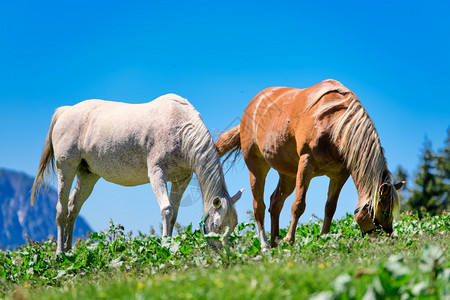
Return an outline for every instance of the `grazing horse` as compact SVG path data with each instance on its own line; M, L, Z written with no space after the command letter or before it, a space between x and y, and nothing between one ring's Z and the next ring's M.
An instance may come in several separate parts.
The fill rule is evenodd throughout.
M391 234L393 217L398 213L398 197L396 191L405 183L392 184L392 177L387 167L386 162L377 132L365 109L354 93L335 80L327 80L309 88L301 89L282 87L272 87L262 91L254 97L245 110L239 125L222 134L215 143L220 155L241 151L246 164L249 170L255 218L258 225L262 248L268 248L264 226L265 205L263 200L265 179L270 168L274 168L279 174L279 182L270 199L271 231L271 246L276 246L276 239L279 235L279 215L286 198L296 189L295 199L292 208L292 217L289 229L285 240L292 243L295 238L295 232L299 218L305 210L305 197L311 178L323 175L330 177L328 197L325 207L325 215L321 234L329 233L339 194L348 177L352 175L358 193L359 201L355 214L356 220L364 234L379 227Z
M88 100L72 106L58 107L52 118L36 178L33 185L31 199L33 206L35 194L42 185L50 171L56 166L58 182L58 198L56 218L57 228L57 253L64 252L71 248L74 222L82 206L100 177L108 181L125 186L132 186L150 183L159 205L163 224L163 236L171 235L177 216L181 198L194 172L198 179L203 198L202 233L213 232L226 235L232 231L237 224L237 214L233 204L240 198L242 190L231 198L225 184L222 166L211 136L199 114L188 101L175 94L167 94L148 103L140 104L130 104L98 100ZM172 182L170 197L167 188L167 181ZM77 179L75 188L70 192L75 175Z

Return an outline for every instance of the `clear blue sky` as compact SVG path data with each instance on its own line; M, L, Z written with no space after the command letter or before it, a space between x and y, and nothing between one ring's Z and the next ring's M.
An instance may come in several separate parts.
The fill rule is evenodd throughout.
M369 113L378 131L391 171L401 164L412 175L417 170L420 151L426 135L435 148L442 147L450 121L450 6L448 1L191 1L115 1L17 1L0 2L0 166L35 175L51 117L56 107L74 104L85 99L96 98L136 103L149 101L165 93L176 93L188 99L200 112L206 125L213 133L237 123L249 101L261 89L271 86L307 87L328 78L337 79L356 93ZM130 230L147 232L151 225L159 230L160 219L159 208L149 185L127 188L100 181L80 212L95 230L107 229L110 217ZM245 192L237 206L240 221L248 220L247 210L252 210L252 198L248 182L248 173L242 161L225 175L231 194L244 186ZM306 211L300 220L306 222L315 214L322 219L328 182L325 177L313 180L308 194ZM355 209L357 198L353 183L350 179L342 191L335 218ZM180 209L179 221L183 226L192 222L196 226L202 215L201 200L190 205L189 196ZM286 203L281 218L281 226L287 226L290 218L291 197ZM278 177L271 172L266 189L267 199L275 187ZM187 193L195 195L195 185Z

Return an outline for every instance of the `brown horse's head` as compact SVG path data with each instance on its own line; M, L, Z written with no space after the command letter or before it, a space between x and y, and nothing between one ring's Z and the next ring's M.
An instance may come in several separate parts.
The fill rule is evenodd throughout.
M398 210L398 196L396 190L400 189L404 185L405 181L403 181L396 184L392 184L387 182L380 185L377 191L376 197L371 202L370 200L365 204L359 207L355 211L355 217L357 222L361 229L363 234L370 233L377 229L381 228L388 234L392 233L392 224L394 216Z

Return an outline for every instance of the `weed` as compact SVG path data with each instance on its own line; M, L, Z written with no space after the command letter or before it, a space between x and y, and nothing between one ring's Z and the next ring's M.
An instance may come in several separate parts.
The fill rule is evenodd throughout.
M296 242L292 245L281 242L277 248L261 252L260 243L254 222L239 224L229 238L233 246L218 250L212 249L201 233L190 225L173 237L126 233L122 226L111 221L109 230L92 233L87 239L78 240L71 251L56 256L56 244L54 240L32 242L11 251L0 251L0 298L15 296L34 298L78 298L82 297L133 298L187 298L281 298L311 297L318 299L381 299L386 297L404 299L424 297L442 299L450 297L449 285L450 269L446 259L449 247L449 214L436 217L428 216L420 221L415 215L402 214L401 219L395 223L394 235L390 236L383 234L362 237L352 215L332 223L330 234L320 236L321 220L300 225L296 231ZM287 232L281 229L282 236Z

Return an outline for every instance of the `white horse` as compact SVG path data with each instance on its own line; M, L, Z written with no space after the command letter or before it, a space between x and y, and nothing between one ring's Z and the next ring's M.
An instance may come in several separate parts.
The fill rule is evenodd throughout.
M188 101L175 94L167 94L145 104L129 104L99 100L88 100L72 106L58 107L52 118L37 175L34 182L31 195L31 202L33 206L35 194L44 183L47 175L56 167L58 182L58 203L56 208L57 238L57 254L71 249L74 222L82 206L100 177L108 181L125 186L134 186L150 182L159 205L163 224L163 236L171 235L176 220L181 198L194 172L198 179L203 198L203 208L202 229L203 233L213 232L227 235L237 226L237 214L233 205L241 196L242 190L231 198L225 184L222 167L212 138L199 114ZM75 188L70 192L75 175L78 179ZM172 183L170 197L167 188L167 180Z

